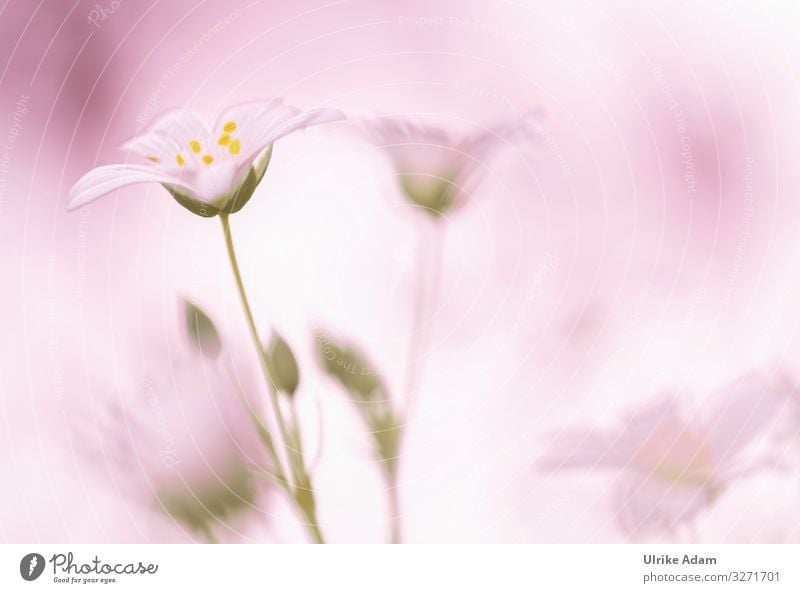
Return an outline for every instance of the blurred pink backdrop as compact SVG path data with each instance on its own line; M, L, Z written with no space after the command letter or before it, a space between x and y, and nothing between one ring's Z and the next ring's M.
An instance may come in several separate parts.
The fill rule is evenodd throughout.
M231 219L260 329L278 328L298 355L303 377L297 403L308 427L323 427L315 472L321 522L334 542L381 542L387 529L384 486L370 455L370 441L347 399L320 371L313 354L314 329L328 328L362 345L399 399L411 331L416 241L441 235L445 265L435 301L422 322L428 337L417 403L401 458L401 505L405 539L410 542L621 542L625 541L778 542L800 540L799 413L791 385L760 443L775 460L774 467L729 486L688 525L631 536L614 516L615 475L590 469L545 471L538 462L556 434L575 427L611 426L664 391L681 392L683 406L702 408L711 393L750 371L760 371L768 391L800 372L798 262L800 118L797 81L799 8L791 3L702 2L685 5L622 2L508 3L437 1L235 2L30 2L11 0L0 13L3 64L0 73L0 236L4 241L0 357L0 542L146 542L203 541L160 510L155 493L173 478L156 462L166 433L193 480L211 479L228 458L257 458L246 416L214 381L162 391L149 401L141 387L149 375L176 376L180 364L197 364L181 335L180 297L191 298L212 316L237 355L234 374L247 378L256 373L217 223L189 215L159 187L135 186L77 212L65 212L68 189L87 169L121 159L117 147L165 108L190 107L210 117L231 103L278 95L303 108L336 107L354 118L390 112L432 118L453 129L473 129L535 109L535 141L503 151L476 192L437 229L404 202L389 161L347 122L294 135L277 146L268 173L247 208ZM264 487L244 516L225 521L216 532L222 541L303 541L303 535L278 492Z

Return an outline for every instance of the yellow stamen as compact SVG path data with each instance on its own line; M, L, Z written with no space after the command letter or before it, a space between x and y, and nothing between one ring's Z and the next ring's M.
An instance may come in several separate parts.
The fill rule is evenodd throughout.
M182 166L185 164L185 160L183 156L179 153L177 154L176 155L176 160L178 165Z
M201 144L196 140L190 140L189 144L193 152L197 154L201 151Z
M230 154L235 155L239 154L240 150L240 142L238 138L231 141L231 142L228 149L230 153Z
M209 165L213 162L213 158L211 155L207 154L202 157L202 158L205 164Z
M230 134L226 133L224 133L219 137L218 142L219 145L223 146L227 145L230 141Z
M237 128L237 124L233 121L229 121L225 123L223 128L225 132L229 133L235 131Z
M151 161L154 162L158 162L159 158L156 156L152 155L148 155L146 158Z

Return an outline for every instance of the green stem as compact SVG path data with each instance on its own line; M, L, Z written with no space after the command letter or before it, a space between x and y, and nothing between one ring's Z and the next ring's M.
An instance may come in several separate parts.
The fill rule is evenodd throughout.
M298 486L297 501L306 520L305 524L314 542L320 544L324 543L324 538L321 532L318 520L316 514L313 492L310 481L306 475L305 480Z
M443 264L443 234L446 227L438 226L433 229L432 247L426 245L425 235L428 231L427 227L420 227L417 249L417 264L414 292L412 331L407 355L406 378L406 395L405 416L409 419L415 408L424 370L424 366L419 359L427 345L428 332L433 324L432 320L425 321L426 309L435 307L438 294Z
M209 525L205 525L201 528L201 532L205 535L208 544L218 544L219 542L215 535L214 535L213 531Z
M389 501L390 525L390 544L402 544L401 523L399 500L399 490L396 470L391 470L387 477L387 482Z
M309 524L309 528L313 538L314 538L314 543L319 544L324 544L324 538L320 530L319 525L316 521L316 518L314 518L313 523Z
M264 472L271 480L277 482L288 495L293 496L291 491L290 484L287 479L280 458L274 445L272 437L267 426L262 420L242 390L239 382L235 379L234 374L230 365L228 365L227 371L231 381L236 387L242 405L248 410L255 429L262 443L265 447L274 465L275 475Z
M419 240L416 248L417 254L416 273L414 291L414 300L412 312L412 324L406 364L406 410L411 409L416 399L416 390L420 372L419 356L423 345L424 321L423 317L426 299L426 280L425 267L427 251L425 247L425 234L426 230L423 226L419 231Z
M399 496L398 469L401 458L400 450L404 439L406 425L415 408L418 389L423 371L423 366L419 359L425 345L426 331L424 317L426 305L431 306L435 304L441 276L444 227L434 228L432 255L432 276L430 280L430 291L426 291L428 284L426 264L429 251L425 244L426 227L421 227L417 249L418 257L414 293L412 332L407 356L406 377L406 401L404 413L397 420L396 435L392 450L393 461L391 466L386 471L386 481L389 499L390 527L390 544L402 543L401 518Z
M295 488L293 492L294 501L308 521L307 525L310 534L315 543L324 543L324 539L320 531L315 512L314 495L310 480L305 470L302 458L297 450L293 449L293 441L290 436L279 405L277 390L276 386L270 374L264 351L258 333L242 279L232 239L230 226L227 214L219 214L221 221L230 263L251 338L257 353L263 376L267 385L273 412L280 432L283 448L295 478ZM285 473L279 466L280 474Z

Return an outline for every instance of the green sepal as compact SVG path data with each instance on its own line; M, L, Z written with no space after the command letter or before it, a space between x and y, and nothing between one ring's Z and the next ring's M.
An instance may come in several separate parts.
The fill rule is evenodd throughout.
M179 204L191 212L202 217L210 218L219 214L220 210L216 206L200 201L181 192L174 186L167 184L162 184Z
M457 189L454 183L455 175L447 175L440 178L426 179L421 182L418 175L400 174L400 184L406 198L413 204L420 207L429 215L435 219L439 219L454 206Z
M221 351L222 347L221 339L212 320L200 308L190 301L184 299L184 305L186 326L189 337L189 341L205 356L212 358L217 358Z
M273 148L271 144L264 155L255 166L250 168L247 175L234 194L227 202L221 211L229 214L235 213L242 209L251 198L255 190L262 180L272 156Z
M177 186L169 184L161 184L168 191L179 204L194 214L202 217L209 218L216 216L221 213L231 214L240 211L251 198L264 176L272 156L273 148L271 144L263 156L255 165L250 167L245 177L235 190L232 195L218 199L217 204L225 202L222 207L201 201L179 190Z

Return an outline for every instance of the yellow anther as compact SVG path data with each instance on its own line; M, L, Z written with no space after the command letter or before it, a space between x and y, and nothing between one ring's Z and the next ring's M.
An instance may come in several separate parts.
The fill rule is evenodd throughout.
M195 153L199 153L201 150L201 144L196 140L191 140L189 143L191 150Z
M227 145L230 141L230 134L226 133L224 133L219 137L218 142L219 145L223 146Z
M233 121L229 121L224 124L223 130L229 133L235 131L237 128L237 124Z
M176 161L178 165L182 166L185 164L185 160L183 156L179 153L177 154L176 155Z
M209 165L213 162L213 158L211 155L207 154L202 157L202 158L205 164Z
M240 150L240 142L238 138L231 141L229 146L228 149L230 153L230 154L235 155L239 154Z
M146 158L151 161L154 162L158 162L159 158L156 156L152 155L148 155Z

